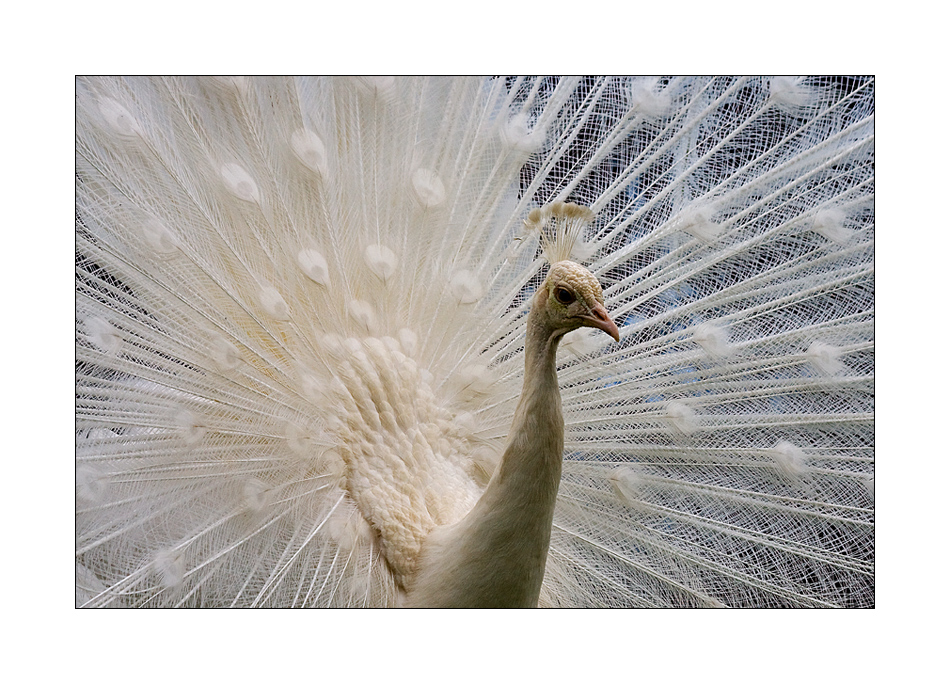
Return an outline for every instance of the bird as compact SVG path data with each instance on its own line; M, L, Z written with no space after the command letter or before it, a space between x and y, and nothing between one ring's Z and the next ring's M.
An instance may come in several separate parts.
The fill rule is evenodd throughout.
M80 607L354 607L451 608L525 607L874 607L874 78L857 76L778 77L92 77L76 80L76 605Z

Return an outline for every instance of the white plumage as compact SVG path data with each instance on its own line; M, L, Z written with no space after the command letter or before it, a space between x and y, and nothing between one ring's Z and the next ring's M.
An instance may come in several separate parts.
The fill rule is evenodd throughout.
M410 604L424 546L464 519L482 495L504 451L525 375L525 335L529 306L548 271L533 226L560 221L578 235L545 245L552 261L581 260L598 279L621 340L583 328L565 335L556 356L564 419L563 459L540 600L542 606L873 606L873 80L864 78L460 79L94 78L77 82L77 604L87 606L365 606ZM561 201L591 208L567 220Z

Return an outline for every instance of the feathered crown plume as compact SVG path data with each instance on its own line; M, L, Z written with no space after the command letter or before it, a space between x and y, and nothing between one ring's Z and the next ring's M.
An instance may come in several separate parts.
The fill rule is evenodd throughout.
M558 201L543 207L532 209L524 223L525 232L540 234L543 256L551 264L570 259L573 253L576 260L586 257L578 253L585 244L585 232L595 215L589 207Z

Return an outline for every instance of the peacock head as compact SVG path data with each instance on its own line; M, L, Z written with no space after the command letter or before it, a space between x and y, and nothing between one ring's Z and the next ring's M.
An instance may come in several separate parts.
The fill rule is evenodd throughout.
M566 259L553 264L547 277L539 291L535 302L541 309L546 321L547 327L559 337L580 327L590 327L602 330L618 341L620 336L618 327L609 316L605 307L602 289L596 277L586 268L575 262Z

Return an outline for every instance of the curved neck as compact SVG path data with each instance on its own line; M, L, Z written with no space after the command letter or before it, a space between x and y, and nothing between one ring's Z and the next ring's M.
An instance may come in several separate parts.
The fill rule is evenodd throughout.
M560 476L563 446L563 421L555 358L559 336L547 329L536 305L529 314L525 350L525 381L502 460L482 496L468 515L455 525L432 532L424 547L417 578L410 591L407 605L455 607L533 607L537 604L544 573Z
M509 440L501 461L482 498L490 496L498 498L497 505L503 508L515 508L529 506L533 517L548 519L547 540L561 473L563 445L563 419L560 394L556 372L556 352L559 339L542 325L539 316L529 315L525 351L525 377L522 392L509 434Z

